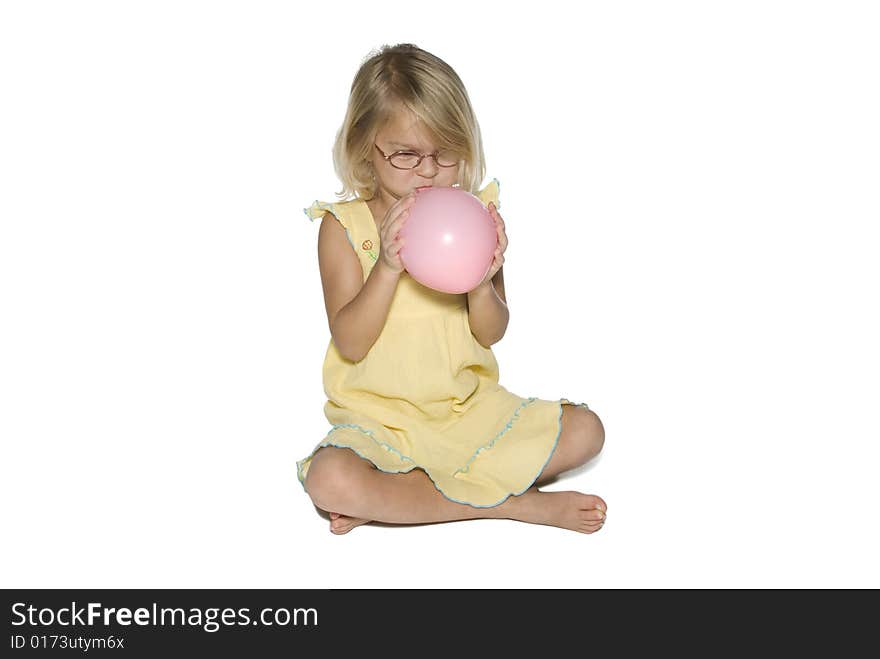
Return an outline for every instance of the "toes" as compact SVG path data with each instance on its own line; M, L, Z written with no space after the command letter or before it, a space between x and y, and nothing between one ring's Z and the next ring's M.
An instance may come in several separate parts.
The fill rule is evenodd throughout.
M604 525L604 521L597 522L585 522L581 523L579 531L586 533L593 533L601 529Z
M336 517L330 521L330 530L335 534L343 534L349 532L354 528L368 523L368 521L362 519L349 517L335 513L333 513Z
M590 510L581 510L581 519L585 521L594 522L602 522L605 518L605 514L601 510L595 509Z
M594 495L584 495L586 494L580 496L579 506L578 507L583 510L589 510L594 509L602 511L603 513L607 512L607 505L601 497Z
M591 534L601 530L602 526L603 525L598 525L600 526L593 527L589 527L585 526L578 530L582 533L587 534Z
M602 509L598 507L594 507L586 510L582 509L580 512L580 531L584 533L593 533L601 529L604 524L606 517ZM589 497L592 499L598 499L598 497ZM599 499L600 504L605 503Z
M342 522L339 520L335 520L331 522L330 529L332 533L340 535L346 533L354 527L349 523Z

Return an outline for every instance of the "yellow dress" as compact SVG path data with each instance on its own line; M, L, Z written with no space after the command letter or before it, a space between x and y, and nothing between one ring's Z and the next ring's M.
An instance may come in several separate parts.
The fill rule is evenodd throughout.
M499 370L493 351L480 345L469 329L467 295L442 293L424 286L402 271L382 332L366 356L356 363L341 356L331 338L323 364L323 385L328 399L323 410L332 427L307 458L297 462L298 478L303 485L314 452L325 446L349 448L384 472L399 473L421 467L444 496L453 501L477 507L491 507L525 491L535 482L554 451L561 429L562 404L574 404L564 398L555 401L519 397L499 385ZM334 203L316 202L304 211L312 222L329 210L343 226L362 266L365 281L379 255L379 235L370 209L363 199ZM498 208L499 181L495 179L477 195L486 206L491 200Z

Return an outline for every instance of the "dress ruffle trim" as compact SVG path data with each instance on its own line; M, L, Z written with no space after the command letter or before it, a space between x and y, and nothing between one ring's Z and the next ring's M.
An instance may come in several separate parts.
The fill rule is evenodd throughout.
M335 208L335 204L315 200L315 202L310 206L303 209L303 211L308 219L313 222L316 219L323 216L324 212L330 212L342 222L342 220L337 212Z
M589 410L586 403L575 403L565 398L561 398L556 402L559 404L558 431L547 457L528 484L518 492L510 492L493 504L478 504L453 498L443 491L427 466L421 465L388 444L377 439L372 431L355 424L340 424L332 426L325 439L313 450L309 456L297 462L297 477L305 491L303 468L320 448L331 446L338 448L347 448L353 451L360 457L368 461L383 473L407 473L416 468L422 469L438 491L447 499L453 502L479 508L487 508L499 506L511 496L519 496L532 487L552 457L561 435L562 425L563 405L573 405ZM388 470L354 446L337 441L328 439L333 432L341 427L354 429L366 435L385 451L395 454L401 462L412 463L405 468ZM474 453L463 468L454 473L466 472L471 462L482 452L491 449L512 426L522 408L534 402L537 398L530 398L519 406L502 431L488 443Z
M483 189L479 191L478 196L487 208L490 201L494 203L496 209L501 210L500 195L500 183L497 178L493 178L491 182Z
M347 238L355 251L358 251L352 238L350 228L347 221L337 209L335 204L320 201L316 200L312 205L303 210L307 218L312 222L316 219L323 216L325 212L329 212L338 220L345 230Z
M455 471L452 475L454 477L460 473L465 473L469 472L471 463L482 453L494 447L495 443L509 430L518 417L521 409L535 401L536 397L531 397L525 401L516 409L512 418L507 423L500 433L487 444L477 449L461 468Z

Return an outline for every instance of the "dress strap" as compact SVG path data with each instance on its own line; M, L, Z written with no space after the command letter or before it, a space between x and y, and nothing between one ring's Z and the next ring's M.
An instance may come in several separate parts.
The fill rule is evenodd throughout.
M502 208L499 201L500 183L497 178L493 178L491 182L486 187L479 191L476 195L483 203L487 207L490 202L494 203L495 207L499 210Z
M347 202L335 203L315 200L313 204L307 208L303 209L307 217L312 223L316 219L323 217L326 212L330 212L339 222L345 230L350 244L357 251L355 244L358 236L357 223L351 208L351 204Z

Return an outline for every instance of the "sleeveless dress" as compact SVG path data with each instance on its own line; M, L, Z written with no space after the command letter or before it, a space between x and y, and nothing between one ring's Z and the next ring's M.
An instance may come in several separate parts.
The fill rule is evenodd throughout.
M492 350L481 346L469 329L466 293L449 295L418 284L404 269L400 276L384 327L368 353L361 361L353 362L341 356L331 338L323 364L323 383L327 399L323 410L332 427L307 458L297 462L297 475L303 487L312 457L320 447L347 447L385 473L400 473L422 468L446 499L476 507L492 507L526 491L540 475L556 447L561 429L562 404L576 405L563 397L555 401L518 397L499 384L499 368ZM333 203L317 201L304 211L311 222L329 212L342 224L362 266L364 281L379 257L379 234L368 204L362 199ZM499 181L495 179L476 195L486 205L492 200L498 208Z

